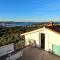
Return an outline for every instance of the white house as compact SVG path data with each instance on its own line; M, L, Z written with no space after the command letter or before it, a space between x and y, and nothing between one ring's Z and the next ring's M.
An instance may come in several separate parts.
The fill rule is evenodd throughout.
M25 32L27 33L21 34L25 36L25 45L29 45L31 43L35 43L36 45L36 47L38 47L42 48L47 51L53 52L55 54L60 56L60 28L58 27L51 26L49 27L44 27L30 32Z

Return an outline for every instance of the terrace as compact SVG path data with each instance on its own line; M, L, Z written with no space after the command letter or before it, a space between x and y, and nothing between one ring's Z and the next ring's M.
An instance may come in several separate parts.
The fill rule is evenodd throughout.
M45 51L42 49L37 48L33 47L28 47L24 49L22 58L17 59L20 60L60 60L60 57L46 51Z

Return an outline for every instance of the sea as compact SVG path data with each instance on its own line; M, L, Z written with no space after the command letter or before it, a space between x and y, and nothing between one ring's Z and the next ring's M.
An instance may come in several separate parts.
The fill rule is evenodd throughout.
M30 26L34 24L38 24L45 23L49 23L47 22L0 22L0 26L9 27L20 26ZM53 22L56 24L60 24L60 22Z
M20 26L32 26L30 25L41 23L39 22L0 22L0 26L9 27Z

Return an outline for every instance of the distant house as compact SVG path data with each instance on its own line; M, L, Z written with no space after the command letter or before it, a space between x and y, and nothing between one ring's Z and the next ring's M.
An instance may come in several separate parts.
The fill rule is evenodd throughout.
M60 28L59 27L49 26L48 27L44 27L30 32L25 32L27 33L21 34L25 36L25 45L30 45L34 43L35 43L36 47L42 48L43 49L47 51L53 52L55 54L60 56Z

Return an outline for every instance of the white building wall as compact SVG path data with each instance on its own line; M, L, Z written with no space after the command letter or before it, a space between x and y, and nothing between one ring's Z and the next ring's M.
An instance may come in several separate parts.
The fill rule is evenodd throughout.
M5 60L15 60L21 57L22 57L23 54L23 50L20 50L20 51L13 55L6 58L8 59Z
M25 36L26 41L25 39L26 43L24 44L28 45L29 44L28 40L35 40L37 45L40 47L41 47L41 33L44 33L45 35L45 50L48 51L52 51L52 46L53 44L60 45L60 34L56 33L58 32L52 32L54 31L44 28L43 29L37 32L33 33L30 34L30 33L26 35Z
M48 36L48 41L49 45L48 43L48 48L51 52L52 50L52 46L53 44L60 45L60 34L57 33L49 30L47 30L49 38Z
M25 45L29 45L29 41L36 41L36 46L39 47L40 47L39 42L39 32L35 32L35 34L33 31L33 33L25 35Z
M51 31L51 30L46 29L39 32L41 33L45 33L45 50L48 51L52 51L52 46L53 44L60 45L60 34L59 34L56 32Z

